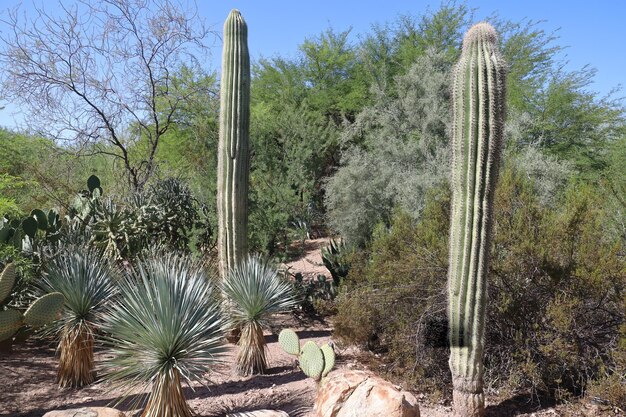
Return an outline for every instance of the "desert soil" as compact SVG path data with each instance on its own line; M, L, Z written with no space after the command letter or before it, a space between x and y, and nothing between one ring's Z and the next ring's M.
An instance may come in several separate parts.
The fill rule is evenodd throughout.
M331 323L303 321L292 315L279 315L275 327L266 333L268 363L270 368L266 375L243 377L237 375L233 365L237 347L230 344L225 362L206 377L205 385L195 384L184 391L194 412L200 417L223 416L229 413L262 409L273 409L287 411L291 416L310 417L315 415L312 407L315 399L316 383L303 375L296 365L295 358L282 351L277 341L277 333L284 327L295 328L303 341L312 340L321 345L331 339L332 331ZM90 386L79 389L59 389L55 383L57 360L54 347L45 342L33 339L14 347L12 354L0 352L0 417L40 417L48 411L89 406L107 406L118 398L120 393L111 390L107 384L99 380ZM526 416L530 417L565 416L589 416L616 417L622 415L621 411L589 404L579 404L542 408L528 403L526 396L488 402L487 416ZM304 277L315 277L319 272L330 276L321 263L320 249L327 241L322 239L306 242L305 254L286 265L293 272L303 272ZM362 359L368 355L353 348L338 351L337 368L366 369L367 360ZM422 403L421 408L421 417L446 417L451 415L451 408L446 404L430 404ZM130 417L136 409L130 400L116 406ZM97 351L96 361L101 364L107 360L107 352ZM136 393L129 398L136 401L142 393ZM418 399L425 401L425 396L414 393Z

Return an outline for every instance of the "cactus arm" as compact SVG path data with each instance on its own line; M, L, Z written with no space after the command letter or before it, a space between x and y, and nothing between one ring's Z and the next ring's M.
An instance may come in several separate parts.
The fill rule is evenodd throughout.
M224 43L222 59L222 68L219 143L218 148L218 172L217 195L218 221L218 245L220 264L220 273L222 277L247 255L247 228L249 165L249 116L250 84L250 66L247 42L247 26L240 13L235 8L230 13L224 25Z
M497 51L497 38L495 30L487 23L480 23L470 28L464 39L462 55L454 71L453 111L454 115L452 147L453 155L452 192L453 190L450 239L449 298L450 342L451 347L450 366L453 378L455 416L484 416L483 371L482 359L484 346L486 291L494 190L497 178L502 138L505 92L505 66Z

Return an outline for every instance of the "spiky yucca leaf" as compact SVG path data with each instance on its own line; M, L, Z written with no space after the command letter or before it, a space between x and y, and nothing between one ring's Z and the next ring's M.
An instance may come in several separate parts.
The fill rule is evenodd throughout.
M184 397L180 381L200 381L204 374L220 361L223 351L224 326L218 303L214 297L212 285L201 268L189 259L173 255L166 255L156 259L148 259L140 262L132 273L120 282L121 298L107 311L105 330L111 336L107 339L114 357L104 365L105 377L125 393L124 397L137 388L146 389L151 383L152 387L142 417L181 417L192 416Z
M58 374L58 382L61 387L78 387L91 383L95 379L93 349L94 335L106 303L111 301L116 293L116 287L111 278L114 271L104 258L96 251L80 246L71 246L52 260L47 274L43 280L43 290L61 293L65 300L60 320L53 323L52 328L59 340L60 360Z
M251 256L237 267L231 270L222 283L222 290L228 301L229 314L234 326L239 326L242 330L237 357L237 369L240 374L245 375L264 373L267 367L265 356L265 342L263 336L263 327L267 325L270 317L274 313L283 312L293 308L296 304L291 285L279 277L278 272L259 256Z

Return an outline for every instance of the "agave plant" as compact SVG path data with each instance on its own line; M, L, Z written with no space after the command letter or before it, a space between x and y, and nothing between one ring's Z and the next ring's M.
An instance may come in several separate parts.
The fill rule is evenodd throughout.
M94 350L95 334L106 303L115 296L116 288L111 278L113 270L97 251L83 247L70 247L52 259L47 273L43 279L43 290L63 293L65 303L60 320L54 322L52 330L59 336L58 350L60 354L60 358L57 381L61 387L79 387L93 382L95 378L94 363Z
M230 271L222 284L224 294L228 300L228 310L233 327L241 328L241 335L238 343L239 347L236 360L238 373L242 375L263 374L267 368L267 363L265 353L265 340L263 334L263 327L267 325L272 314L289 310L296 305L291 285L279 277L278 272L259 256L252 256Z
M112 305L106 315L104 328L109 335L108 340L114 357L104 365L105 377L127 394L139 387L145 391L151 385L150 393L142 397L145 407L141 417L187 417L193 415L184 396L182 381L200 381L204 374L222 359L224 334L222 317L218 302L214 296L213 287L200 266L187 258L171 254L140 261L134 270L119 282L121 296L118 302Z

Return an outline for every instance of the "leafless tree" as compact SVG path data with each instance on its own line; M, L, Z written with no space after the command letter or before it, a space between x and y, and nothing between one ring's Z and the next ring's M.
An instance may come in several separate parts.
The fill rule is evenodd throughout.
M68 6L60 2L55 15L39 7L33 16L22 15L19 8L8 11L0 21L3 27L0 33L0 97L13 103L25 113L29 130L53 139L81 155L100 153L109 155L122 163L129 183L134 189L142 189L155 170L155 157L161 137L171 128L176 110L196 92L184 86L175 74L184 66L200 66L199 58L206 51L205 42L214 35L206 29L198 17L195 8L172 0L80 0Z

